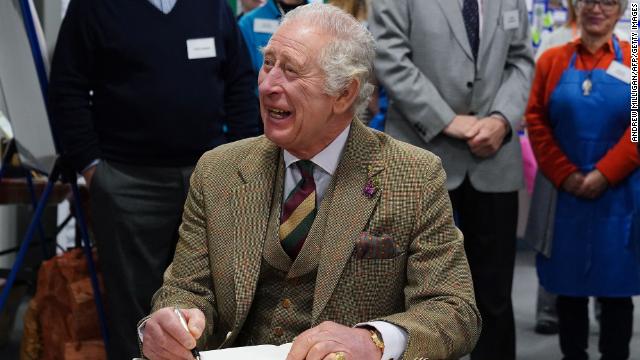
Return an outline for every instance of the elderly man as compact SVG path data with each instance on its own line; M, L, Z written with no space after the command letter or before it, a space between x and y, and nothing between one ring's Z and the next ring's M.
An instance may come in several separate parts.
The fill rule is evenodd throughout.
M515 329L511 295L515 257L518 208L518 189L523 186L522 158L517 134L523 115L533 70L533 59L528 31L528 14L525 0L377 0L372 3L370 26L378 45L375 66L378 78L389 94L390 106L384 130L391 136L429 150L441 157L456 218L465 238L465 248L473 278L476 300L483 319L483 331L471 359L515 360Z
M264 51L264 63L259 76L259 92L265 136L233 143L205 154L194 171L174 261L165 274L164 286L154 295L153 312L143 323L143 353L150 358L187 358L196 341L204 348L283 343L294 341L288 359L435 359L459 357L472 350L480 330L480 318L476 308L461 234L454 225L442 167L437 156L368 129L353 115L366 104L373 87L369 81L374 53L372 36L354 18L331 5L312 4L291 11ZM172 308L182 308L190 331L185 332Z

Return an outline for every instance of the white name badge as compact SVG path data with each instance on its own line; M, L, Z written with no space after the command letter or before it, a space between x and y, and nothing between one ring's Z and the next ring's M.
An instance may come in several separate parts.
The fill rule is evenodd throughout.
M613 61L607 69L606 73L613 77L626 83L627 84L631 84L631 73L630 68L624 65L617 61Z
M280 24L278 20L270 19L262 19L258 18L254 20L253 31L257 33L262 33L273 34L278 28Z
M212 37L208 38L190 39L186 41L188 55L188 59L193 59L212 58L216 57L215 39Z
M519 20L519 14L518 10L510 10L512 11L507 11L503 12L503 22L504 30L508 30L515 29L519 28L520 25Z

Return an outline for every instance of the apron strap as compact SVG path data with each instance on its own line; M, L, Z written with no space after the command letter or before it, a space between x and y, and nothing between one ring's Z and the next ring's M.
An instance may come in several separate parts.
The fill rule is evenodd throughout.
M574 51L573 55L572 56L570 61L569 66L570 69L574 69L577 57L577 51Z
M614 48L615 56L616 56L615 60L621 63L623 62L622 52L620 47L618 38L615 34L612 36L612 40Z

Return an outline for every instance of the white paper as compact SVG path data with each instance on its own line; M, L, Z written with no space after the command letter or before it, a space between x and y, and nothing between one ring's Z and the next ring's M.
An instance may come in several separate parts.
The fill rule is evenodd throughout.
M200 352L201 358L203 360L285 360L291 348L292 343L287 343L279 346L271 345L266 345L232 348Z
M631 83L631 72L630 68L622 64L617 61L613 61L610 65L606 72L606 73L615 78L629 84Z
M515 29L519 28L519 15L518 10L510 10L512 11L507 11L503 12L503 18L504 30L508 30Z

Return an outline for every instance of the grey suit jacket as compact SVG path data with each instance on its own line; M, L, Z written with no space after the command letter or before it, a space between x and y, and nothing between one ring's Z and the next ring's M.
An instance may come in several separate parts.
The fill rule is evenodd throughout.
M454 0L377 0L372 3L370 26L378 45L375 64L378 80L388 91L391 101L385 129L391 136L430 150L441 157L447 176L447 188L451 190L459 186L467 173L472 184L477 190L491 192L515 191L523 185L521 154L518 139L515 133L520 126L529 92L534 63L529 36L528 14L524 0L484 0L483 5L483 23L477 65L474 61L467 37L460 4ZM464 141L451 138L441 133L456 115L474 114L479 117L487 116L498 111L510 121L513 136L507 137L501 149L492 157L484 159L473 155ZM511 26L505 25L506 20Z

